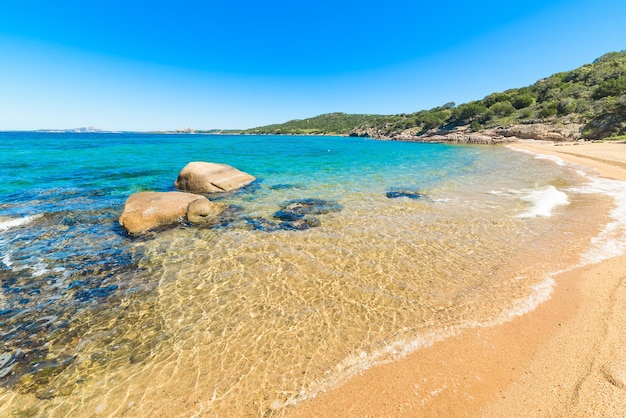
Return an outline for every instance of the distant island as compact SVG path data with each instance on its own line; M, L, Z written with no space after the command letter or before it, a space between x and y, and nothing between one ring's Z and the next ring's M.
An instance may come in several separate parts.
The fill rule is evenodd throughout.
M43 129L37 130L37 132L58 133L98 133L111 132L109 131L105 131L95 127L91 126L89 127L85 127L65 129Z
M463 104L447 103L429 110L424 110L408 114L384 115L332 113L300 120L296 120L244 130L209 131L213 133L319 135L345 135L380 139L431 142L488 143L506 142L518 138L558 141L612 139L626 139L626 51L608 53L588 64L571 71L556 73L529 86L493 93L482 99Z

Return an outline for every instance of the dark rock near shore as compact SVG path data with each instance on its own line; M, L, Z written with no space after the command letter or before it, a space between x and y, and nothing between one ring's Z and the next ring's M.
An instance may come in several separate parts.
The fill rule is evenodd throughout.
M253 230L257 230L267 232L273 232L277 231L281 229L279 225L275 222L264 218L258 217L253 218L247 218L246 221L247 225L253 229Z
M305 217L291 221L280 222L279 227L284 230L304 230L320 226L321 224L320 220L315 217L311 216L305 216Z
M282 208L274 214L275 218L281 220L279 227L286 230L303 230L318 226L321 224L315 215L326 214L332 212L340 211L343 207L335 202L319 199L303 199L301 200L294 200L286 203Z
M386 197L391 199L394 198L407 198L417 200L423 198L425 195L417 191L409 189L397 189L386 192Z
M304 199L300 200L292 200L283 205L281 209L273 214L275 219L281 222L258 217L245 219L248 226L255 230L267 232L273 232L282 230L293 231L300 231L320 226L321 222L317 215L321 215L342 210L342 206L335 202L319 199Z
M303 199L301 200L294 200L286 203L281 210L277 211L274 215L275 218L285 221L292 221L300 219L308 215L313 215L324 214L341 210L342 206L335 202L319 199Z
M270 186L271 191L272 190L277 190L296 189L305 189L306 187L302 185L296 184L277 184Z

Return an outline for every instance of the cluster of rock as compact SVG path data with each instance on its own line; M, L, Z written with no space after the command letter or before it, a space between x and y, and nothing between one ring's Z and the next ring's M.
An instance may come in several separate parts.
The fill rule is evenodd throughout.
M340 211L343 207L336 202L320 199L315 199L310 198L290 201L282 205L280 209L273 216L274 220L270 220L263 218L247 218L246 222L252 229L270 232L281 230L304 230L319 226L321 223L318 218L319 215Z
M514 142L520 139L530 139L550 141L575 141L580 139L584 125L576 123L555 124L533 123L531 124L518 124L505 127L499 127L486 129L476 132L471 131L468 126L462 126L449 130L434 130L423 133L415 129L409 129L389 132L388 134L370 126L358 127L351 132L349 136L360 137L369 137L374 139L419 142L470 144L498 144Z
M152 191L135 193L126 200L123 212L119 219L119 224L131 235L139 235L160 228L178 224L188 224L207 227L242 224L251 229L269 232L281 230L304 230L321 225L318 215L339 211L343 208L338 203L321 199L305 199L293 200L283 203L271 219L246 216L239 206L209 200L205 195L234 191L252 183L257 178L224 164L201 162L192 162L182 169L174 184L176 188L183 191L169 192L156 192ZM302 188L302 186L281 184L271 187L276 189L293 188Z
M533 123L531 124L520 124L496 128L483 131L491 135L498 135L506 138L527 139L541 140L558 142L567 141L573 141L580 140L581 138L584 125L577 123L555 124Z
M251 184L256 178L229 165L203 162L192 162L182 169L173 185L181 191L157 192L153 191L139 192L128 197L118 223L130 235L139 235L157 229L179 224L187 224L206 227L242 225L246 228L268 232L283 230L289 231L309 229L320 225L319 216L344 209L339 203L323 199L309 198L292 200L282 204L271 218L255 217L247 216L239 206L209 200L205 194L211 194L235 191ZM386 197L392 199L399 198L420 199L425 196L418 190L410 188L398 188L387 191ZM302 189L300 185L281 184L269 187L271 189Z
M187 222L193 224L210 225L217 222L220 216L226 209L228 205L218 202L213 202L203 195L197 193L227 192L241 188L253 182L255 177L224 164L220 164L204 162L191 162L182 169L175 183L175 187L183 191L177 192L142 192L131 195L125 203L123 212L119 219L119 224L131 235L141 234L159 227L182 222Z
M505 137L501 135L487 133L483 131L479 132L470 132L466 130L456 130L449 132L435 133L430 135L426 135L417 139L412 139L415 141L443 143L468 144L485 144L490 145L514 142L517 139L510 137Z

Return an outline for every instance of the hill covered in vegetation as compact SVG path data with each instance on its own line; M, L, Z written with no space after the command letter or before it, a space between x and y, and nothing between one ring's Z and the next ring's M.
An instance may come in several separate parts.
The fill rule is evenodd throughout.
M308 134L317 135L344 135L348 134L357 127L365 124L378 123L389 118L388 116L359 114L349 114L337 112L335 113L325 114L310 118L293 120L280 124L274 124L251 129L244 131L245 133L256 134L295 134L304 135Z
M493 142L494 138L516 137L559 140L598 139L617 137L626 134L626 51L608 53L588 64L571 71L561 72L540 80L530 86L492 93L482 99L458 105L450 102L432 109L407 114L391 115L373 115L333 113L306 119L255 128L241 132L253 134L316 134L364 136L383 139L430 141L479 142Z

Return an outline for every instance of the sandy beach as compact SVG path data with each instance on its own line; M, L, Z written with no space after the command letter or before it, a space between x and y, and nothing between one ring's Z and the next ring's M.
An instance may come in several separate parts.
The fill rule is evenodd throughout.
M286 412L289 417L440 417L511 417L626 417L626 328L623 321L626 316L626 254L593 265L577 268L555 276L556 285L551 299L529 313L498 326L482 328L474 328L415 352L395 362L373 368L353 378L338 388L301 403ZM603 177L626 181L626 143L547 143L535 141L521 141L511 146L538 154L558 156L563 160L593 168Z

